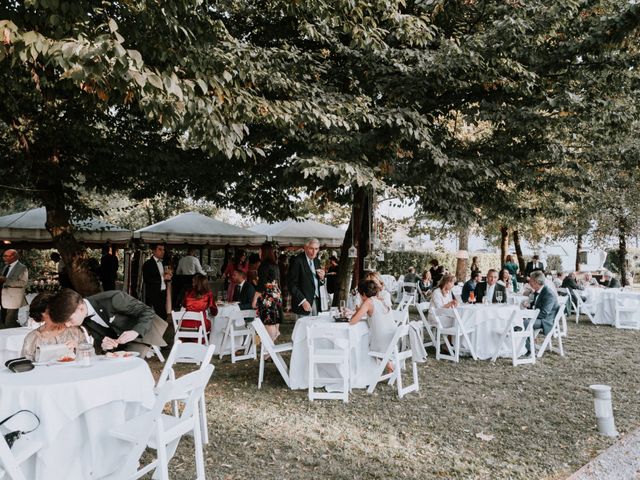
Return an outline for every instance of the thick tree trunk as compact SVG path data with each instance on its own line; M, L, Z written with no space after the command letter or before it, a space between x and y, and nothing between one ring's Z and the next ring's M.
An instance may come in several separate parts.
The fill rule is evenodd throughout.
M47 214L46 227L52 237L54 245L62 257L69 278L74 289L84 297L100 292L101 288L98 279L94 273L90 271L88 263L88 258L86 250L74 237L69 214L63 207L57 207L45 204Z
M627 249L626 240L627 228L626 223L623 217L620 217L619 222L618 231L619 229L619 260L620 282L623 287L628 285L627 278L627 264L626 260L627 254Z
M500 264L500 269L505 262L507 254L508 254L509 236L508 228L505 226L500 227L501 239L501 243L500 247L501 251Z
M523 275L526 267L525 260L523 256L522 251L520 240L519 231L514 229L513 234L513 238L516 255L520 274Z
M576 272L580 271L580 252L582 249L583 240L583 236L582 233L578 233L577 238L576 247L576 251L575 270Z
M351 217L340 252L339 264L336 283L337 283L337 289L333 297L333 306L340 306L340 300L346 300L348 296L350 288L349 281L349 277L353 267L353 263L352 259L348 257L348 251L352 244L352 237L354 217L354 212L352 208Z
M467 280L468 264L468 251L469 235L469 231L466 227L465 229L459 231L458 238L458 246L459 250L467 252L467 258L457 258L456 265L456 280L459 281L463 281L463 282Z

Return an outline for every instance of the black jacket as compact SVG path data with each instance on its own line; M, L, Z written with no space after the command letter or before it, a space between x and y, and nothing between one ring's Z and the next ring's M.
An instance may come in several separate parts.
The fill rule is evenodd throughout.
M506 303L506 290L504 286L496 283L495 285L493 298L490 301L490 303ZM486 295L486 292L488 287L486 282L481 282L477 284L475 289L476 299L477 303L482 303L483 299ZM497 301L496 296L497 292L502 292L502 301L500 302Z
M305 299L313 306L314 298L320 294L316 290L312 272L309 266L306 254L302 252L291 259L290 262L288 276L288 285L292 300L292 308L295 313L302 315L308 315L309 313L304 311L300 305ZM319 260L317 258L313 260L315 269L321 268ZM318 286L324 283L318 278Z

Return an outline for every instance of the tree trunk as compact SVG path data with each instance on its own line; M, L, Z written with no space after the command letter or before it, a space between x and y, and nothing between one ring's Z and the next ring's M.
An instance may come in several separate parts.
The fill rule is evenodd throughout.
M626 223L623 217L620 217L618 231L619 229L619 260L620 282L623 287L628 285L627 278L627 260L626 262L627 252L626 238L627 228Z
M458 238L458 249L467 252L467 258L457 258L456 265L456 280L465 282L467 278L468 266L468 254L469 232L468 227L459 231Z
M524 275L524 272L526 267L525 260L523 256L522 251L519 234L518 230L513 230L513 238L516 255L519 268L520 275Z
M508 252L509 236L508 228L505 226L500 227L501 239L501 243L500 247L501 251L500 264L500 268L502 268L502 265L505 263Z
M582 233L577 233L576 251L575 270L576 272L580 271L580 252L582 249L583 240L583 236Z
M72 285L75 290L84 297L92 295L101 291L101 288L97 276L89 269L88 258L86 250L74 237L69 214L63 207L53 207L45 204L47 214L46 227L52 237L55 246L62 258L68 275Z
M352 207L351 217L341 248L337 275L336 286L337 289L333 297L333 306L340 306L340 300L346 300L348 296L350 288L349 283L349 279L353 266L352 259L348 257L348 251L352 244L353 227L354 219L354 210Z

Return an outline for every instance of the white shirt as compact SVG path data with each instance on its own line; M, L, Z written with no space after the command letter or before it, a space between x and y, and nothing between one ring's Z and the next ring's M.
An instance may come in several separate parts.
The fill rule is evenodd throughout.
M193 275L197 273L204 275L206 274L201 265L199 259L194 256L188 255L180 259L176 271L177 275Z
M166 289L166 284L164 278L164 267L162 263L162 260L154 256L152 256L152 257L156 263L160 274L161 282L161 291L167 290Z
M9 263L9 268L5 276L8 277L11 271L18 262L18 260L15 260L15 261L10 264ZM6 267L6 264L2 267L2 270L3 272Z
M111 328L109 326L103 318L98 314L89 301L85 298L83 300L87 308L87 316L92 316L92 320L102 326L107 328Z
M495 289L495 284L491 285L491 286L487 284L487 288L486 292L485 297L488 298L488 302L490 303L494 302L493 301Z

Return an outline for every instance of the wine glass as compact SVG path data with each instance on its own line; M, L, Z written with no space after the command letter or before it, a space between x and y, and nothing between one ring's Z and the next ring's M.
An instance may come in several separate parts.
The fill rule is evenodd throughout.
M340 313L341 317L344 317L346 314L346 300L340 300Z
M503 297L503 293L501 291L497 291L499 292L496 292L496 297L497 303L502 303Z

